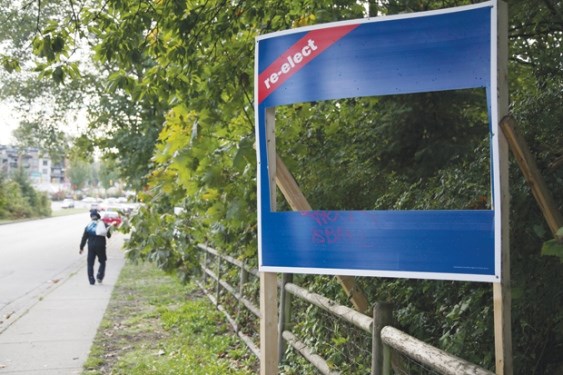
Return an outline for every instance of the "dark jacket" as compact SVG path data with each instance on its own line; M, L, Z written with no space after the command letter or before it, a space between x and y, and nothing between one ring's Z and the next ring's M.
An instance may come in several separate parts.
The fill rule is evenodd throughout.
M88 251L98 251L106 249L106 236L100 236L96 235L96 227L98 220L92 220L85 228L81 241L80 246L80 250L84 250L83 249L87 241L88 243ZM107 232L107 238L111 238L111 232L109 229ZM109 226L105 223L106 228Z

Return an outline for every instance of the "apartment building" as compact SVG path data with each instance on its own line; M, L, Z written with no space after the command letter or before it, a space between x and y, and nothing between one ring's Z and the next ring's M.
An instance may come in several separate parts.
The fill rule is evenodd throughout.
M53 163L47 155L42 155L38 148L32 148L22 149L12 146L0 145L0 171L8 175L19 168L23 168L27 173L33 185L54 184L63 184L65 181L65 172L64 163Z

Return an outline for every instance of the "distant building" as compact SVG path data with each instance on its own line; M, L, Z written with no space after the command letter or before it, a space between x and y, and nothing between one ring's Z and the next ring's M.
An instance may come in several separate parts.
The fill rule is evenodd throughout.
M20 168L26 171L33 185L43 185L50 184L61 185L65 183L65 169L64 162L58 163L53 163L49 157L41 154L39 149L35 148L28 148L22 151L18 147L10 146L0 145L0 171L8 175Z

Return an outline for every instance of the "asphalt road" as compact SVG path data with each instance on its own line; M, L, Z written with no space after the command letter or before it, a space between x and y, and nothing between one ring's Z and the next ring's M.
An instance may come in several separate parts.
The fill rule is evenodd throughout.
M9 224L0 225L0 332L7 328L8 324L32 306L48 289L53 288L65 277L74 272L85 263L84 255L78 255L80 241L84 226L89 222L88 212L74 215Z

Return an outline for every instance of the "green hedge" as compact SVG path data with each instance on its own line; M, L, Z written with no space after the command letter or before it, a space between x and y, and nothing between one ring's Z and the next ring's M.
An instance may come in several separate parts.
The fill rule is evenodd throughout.
M36 217L45 217L51 215L51 202L45 193L36 191L22 173L17 173L13 178L9 179L4 176L0 176L0 219L4 219L13 220Z

